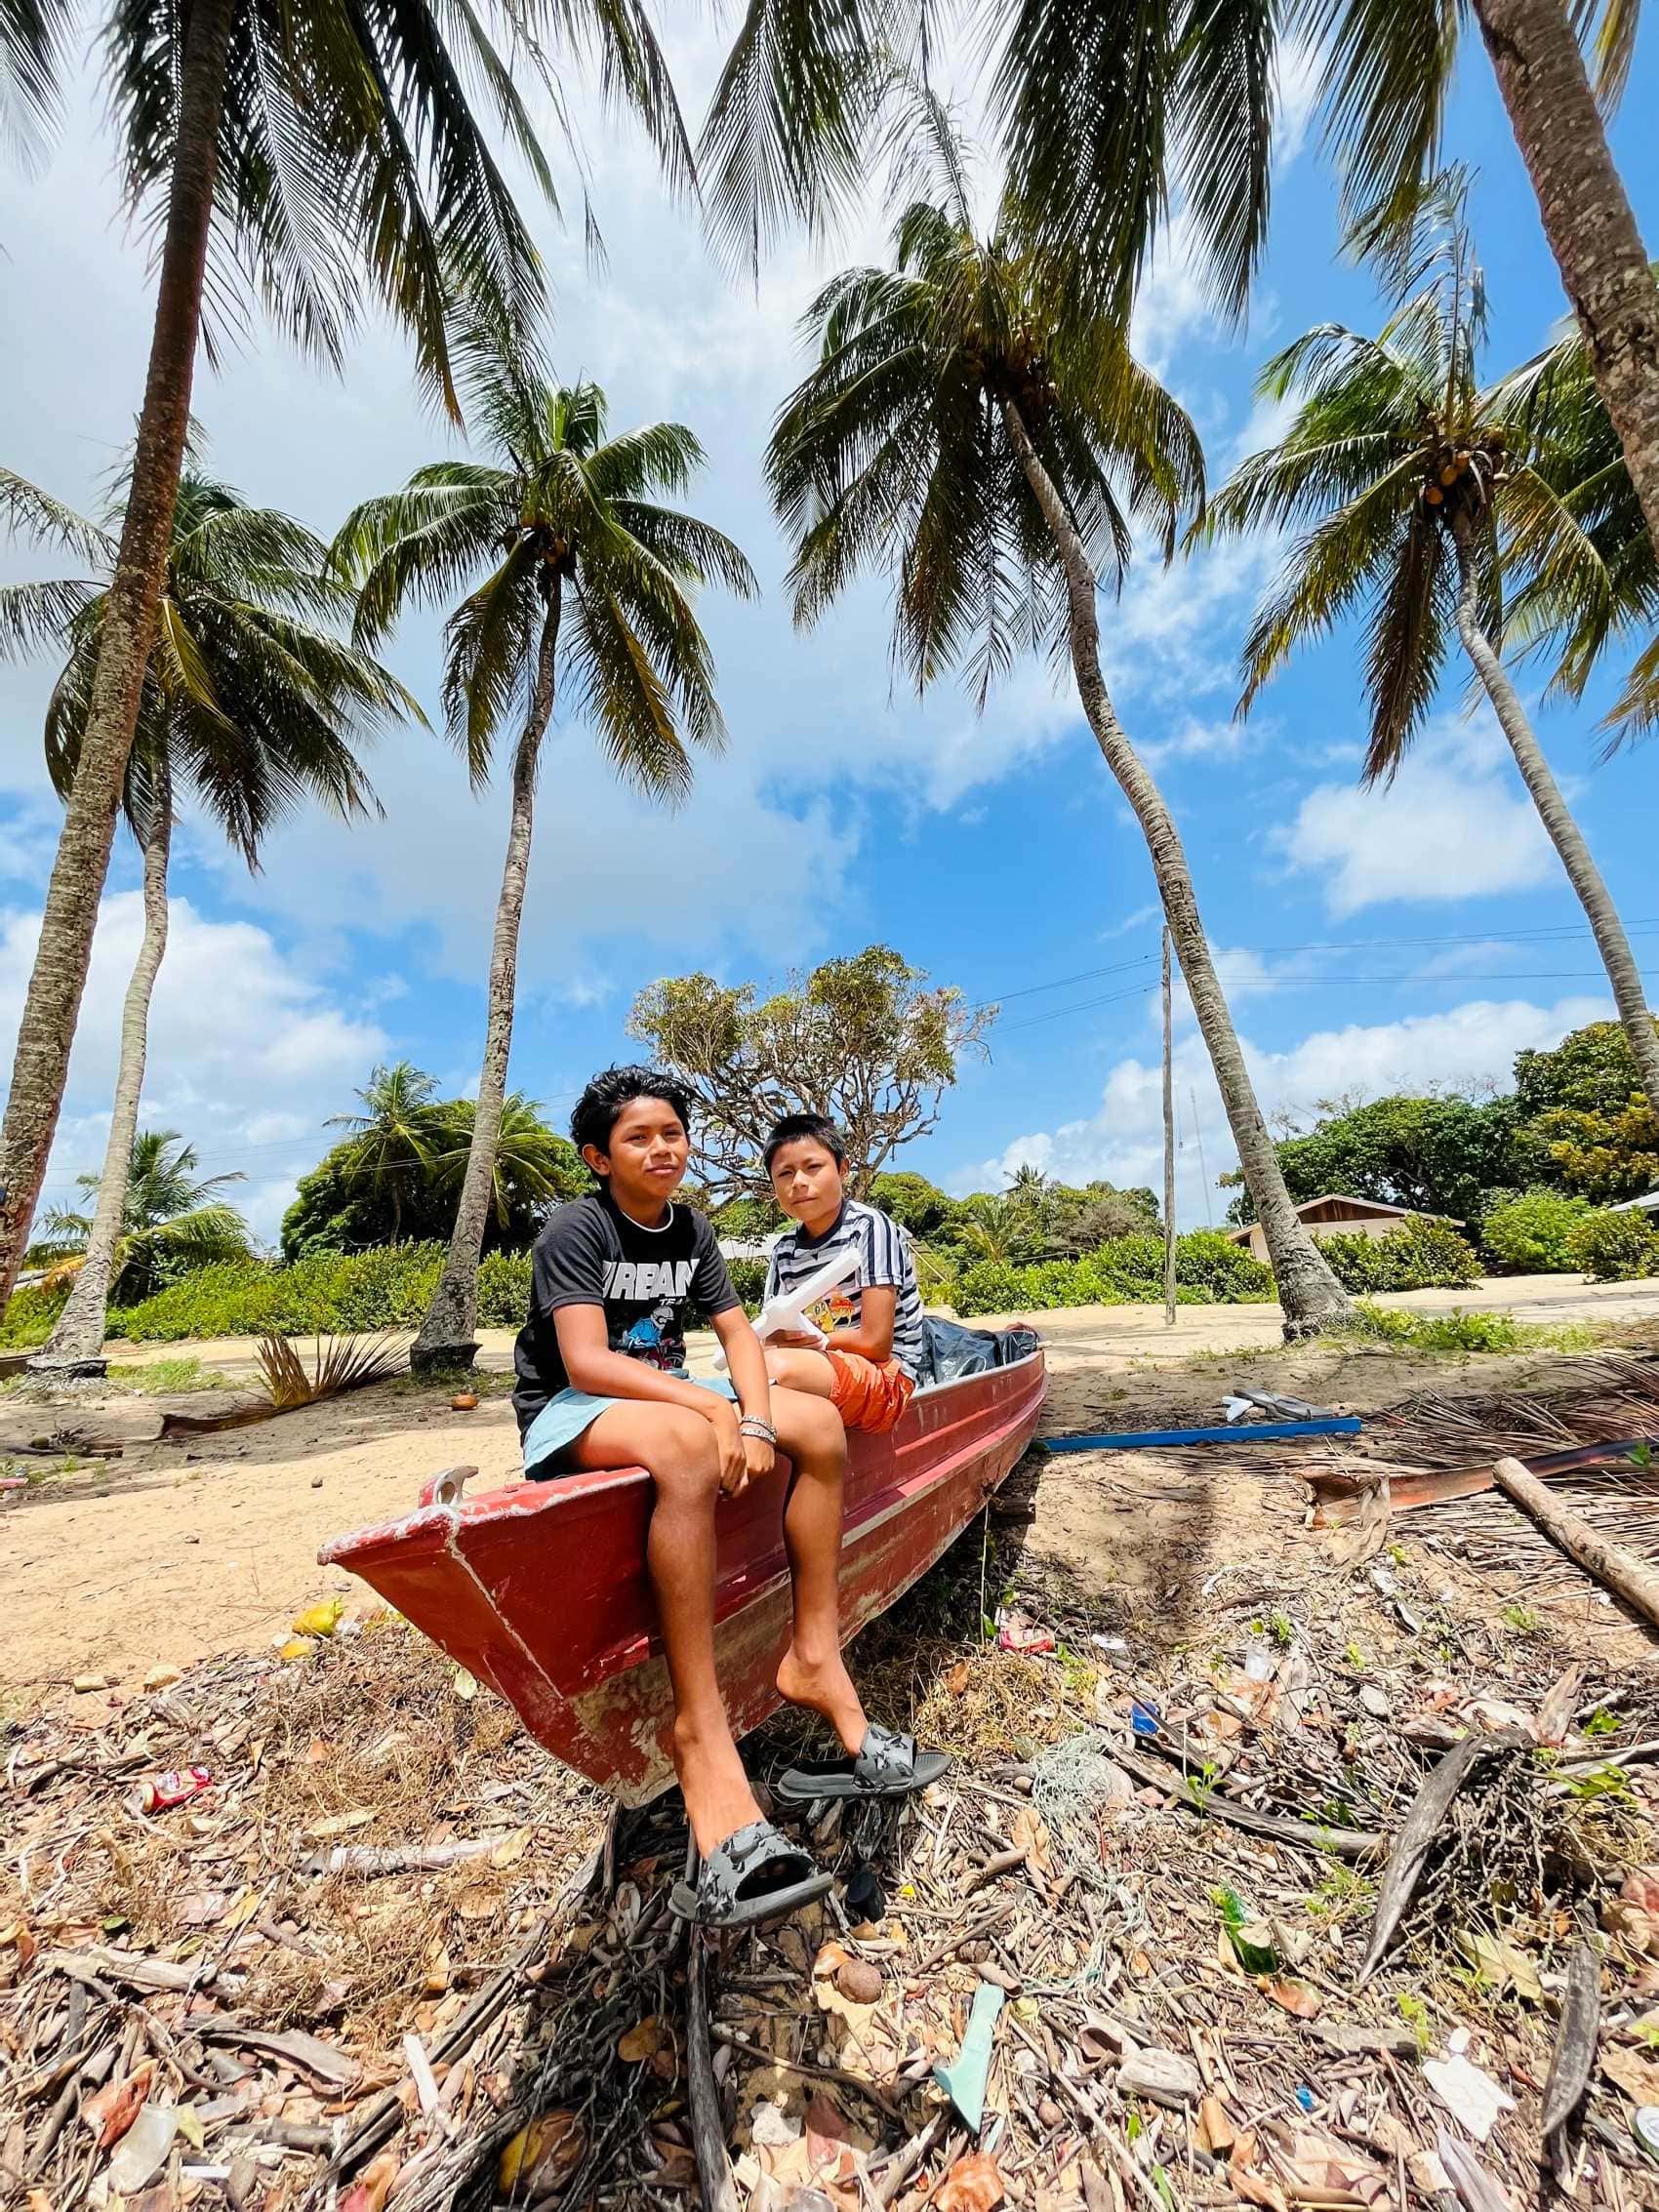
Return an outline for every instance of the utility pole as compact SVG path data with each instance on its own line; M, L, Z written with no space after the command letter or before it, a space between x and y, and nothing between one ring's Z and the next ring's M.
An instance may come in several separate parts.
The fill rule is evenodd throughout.
M1200 1175L1204 1189L1206 1225L1213 1227L1213 1215L1202 1143L1201 1124L1199 1120L1195 1085L1190 1093L1200 1170Z
M1162 1103L1164 1133L1164 1315L1166 1327L1173 1327L1176 1319L1175 1130L1172 1039L1171 934L1166 922L1162 934L1162 969L1161 976L1163 1037L1162 1079Z

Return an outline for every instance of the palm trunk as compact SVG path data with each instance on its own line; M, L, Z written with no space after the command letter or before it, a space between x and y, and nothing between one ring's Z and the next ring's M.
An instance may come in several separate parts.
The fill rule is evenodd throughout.
M1531 798L1589 920L1609 980L1618 1015L1631 1046L1639 1081L1650 1104L1659 1109L1659 1042L1630 943L1598 868L1547 763L1525 712L1496 650L1479 623L1477 608L1477 585L1469 520L1460 514L1452 527L1461 580L1456 618L1461 641L1488 697Z
M561 583L555 574L540 639L529 714L514 759L509 831L492 947L485 1050L465 1176L444 1270L411 1352L411 1364L417 1371L469 1366L476 1352L477 1272L494 1193L495 1167L513 1026L517 951L532 838L534 796L540 748L553 706L556 645L561 608Z
M4 1309L29 1230L55 1136L164 577L186 436L215 184L216 149L234 0L191 0L184 36L177 138L149 363L115 574L108 592L87 723L44 907L39 945L16 1044L12 1083L0 1139L0 1310Z
M1476 11L1517 142L1530 176L1549 242L1585 341L1596 382L1621 445L1650 534L1659 543L1659 291L1606 137L1564 0L1476 0Z
M108 1298L116 1248L124 1227L130 1168L145 1067L148 1015L155 980L165 952L168 931L168 875L172 820L170 776L164 757L158 765L152 814L142 839L144 923L141 946L125 998L112 1115L93 1224L84 1258L66 1305L42 1353L30 1362L30 1370L101 1377L107 1366L102 1354Z
M1210 953L1179 832L1156 784L1127 739L1111 702L1100 667L1095 577L1080 537L1012 401L1003 401L1003 413L1011 440L1060 552L1069 597L1072 657L1080 702L1101 752L1137 817L1147 841L1167 923L1234 1135L1241 1168L1267 1240L1288 1339L1309 1335L1349 1315L1349 1300L1293 1207L1273 1144L1265 1125Z

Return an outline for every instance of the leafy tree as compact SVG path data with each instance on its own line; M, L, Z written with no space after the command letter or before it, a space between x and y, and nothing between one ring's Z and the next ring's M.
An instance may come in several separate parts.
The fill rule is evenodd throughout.
M476 1110L447 1265L411 1355L420 1366L468 1363L475 1348L476 1274L490 1207L512 1031L518 942L528 872L539 760L562 672L576 715L591 723L614 768L648 796L674 803L691 783L690 747L717 748L725 742L708 647L690 595L710 579L745 598L758 588L743 552L719 531L659 499L682 496L704 458L688 427L661 422L610 438L605 396L595 384L555 385L538 347L485 302L473 300L464 318L463 384L475 426L494 449L490 462L438 462L417 471L403 491L365 503L346 519L336 545L343 567L359 582L358 637L364 644L384 635L410 602L446 604L471 584L446 622L443 695L450 734L482 787L504 724L516 720L508 837L491 952L486 1033Z
M515 1225L528 1214L538 1223L549 1206L588 1193L593 1181L574 1144L548 1127L541 1118L538 1103L515 1091L505 1098L494 1146L489 1229L506 1245ZM473 1148L476 1107L471 1100L458 1100L443 1108L439 1145L432 1161L434 1186L455 1204L463 1191Z
M1572 1032L1553 1051L1522 1051L1516 1061L1517 1106L1535 1142L1543 1148L1562 1185L1600 1204L1639 1195L1659 1186L1659 1117L1641 1086L1626 1030L1620 1024L1599 1022Z
M88 699L80 758L46 896L39 945L24 1003L0 1143L0 1300L9 1292L37 1200L58 1119L127 767L138 730L173 536L205 300L232 319L255 303L310 353L339 366L353 323L371 303L410 332L423 387L456 422L461 418L450 301L460 284L480 292L502 318L524 325L545 294L543 267L468 89L490 107L501 138L549 200L554 188L520 83L551 66L538 39L546 31L563 54L596 48L610 91L643 118L676 179L689 180L690 158L671 87L640 0L543 0L483 10L428 0L193 0L187 8L111 7L99 32L126 206L156 238L156 311L131 480ZM61 0L4 0L0 7L0 85L10 73L26 115L45 108L67 62L68 17ZM510 37L515 67L491 43L492 20Z
M1187 983L1243 1164L1266 1226L1290 1330L1315 1326L1346 1310L1346 1299L1290 1206L1214 966L1179 833L1160 791L1118 721L1099 665L1098 578L1121 582L1137 523L1172 544L1182 511L1202 504L1202 456L1192 422L1129 352L1121 321L1103 311L1078 321L1049 261L1021 250L1007 204L987 237L976 232L959 142L938 104L923 96L912 124L934 195L907 206L895 229L895 266L848 270L823 290L806 318L819 358L781 411L767 461L772 498L795 547L791 579L797 623L814 623L864 568L892 569L897 579L893 656L921 689L951 665L964 664L979 703L1022 651L1069 651L1082 707L1104 758L1139 820Z
M174 1130L137 1132L126 1173L122 1218L111 1264L110 1296L130 1305L149 1296L181 1271L215 1262L247 1258L252 1249L246 1223L220 1195L229 1185L245 1180L238 1172L197 1179L197 1151ZM52 1209L42 1219L39 1249L59 1261L87 1250L96 1217L84 1211ZM78 1187L96 1201L101 1178L88 1173L77 1178Z
M1246 460L1216 498L1204 527L1210 535L1273 526L1304 529L1279 583L1258 613L1245 644L1242 712L1299 644L1322 636L1345 615L1368 611L1366 679L1372 712L1366 781L1391 777L1433 704L1454 631L1488 699L1533 802L1590 923L1649 1096L1659 1096L1659 1052L1633 951L1606 886L1555 779L1501 657L1500 520L1530 565L1558 573L1601 569L1596 550L1543 476L1516 450L1521 441L1478 386L1476 370L1485 324L1485 291L1466 222L1464 181L1451 175L1403 219L1374 232L1368 244L1389 276L1397 308L1377 341L1331 324L1313 329L1266 366L1257 385L1264 397L1301 399L1291 426L1276 445Z
M1332 1191L1473 1223L1481 1219L1488 1192L1508 1190L1528 1178L1522 1169L1529 1150L1522 1133L1523 1110L1517 1099L1507 1095L1482 1101L1450 1092L1432 1096L1390 1095L1322 1118L1313 1129L1281 1141L1276 1148L1289 1189L1298 1205ZM1238 1221L1254 1219L1246 1204L1234 1209ZM1222 1184L1235 1184L1241 1179L1230 1174Z
M181 484L159 613L124 790L125 813L142 857L144 929L124 1007L115 1093L96 1217L71 1295L34 1367L101 1371L105 1316L144 1073L149 1005L167 940L169 865L175 790L188 791L253 869L271 824L309 796L348 819L377 805L354 751L380 718L421 711L391 675L339 635L351 597L329 572L325 546L287 515L249 507L232 489L203 473L193 460ZM48 649L65 656L48 709L45 736L48 769L61 795L68 799L80 764L100 647L113 587L121 496L97 523L83 519L12 472L0 470L0 511L20 531L97 568L97 580L72 578L0 587L0 658Z
M967 1007L954 987L929 987L927 977L887 946L870 945L857 955L828 961L762 1000L752 985L726 988L705 973L660 981L635 997L627 1029L688 1084L698 1108L692 1135L695 1170L714 1196L770 1190L762 1156L765 1139L778 1117L796 1112L828 1113L846 1137L849 1186L860 1196L900 1146L932 1130L964 1053L981 1050L996 1009Z
M871 1177L865 1194L870 1203L888 1215L914 1239L934 1236L955 1214L955 1202L924 1177L912 1171L888 1170Z

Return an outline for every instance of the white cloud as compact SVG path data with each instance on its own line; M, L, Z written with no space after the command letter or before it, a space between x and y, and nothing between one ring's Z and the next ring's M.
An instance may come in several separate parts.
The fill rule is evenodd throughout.
M295 1175L320 1155L323 1118L344 1106L388 1042L379 1026L349 1012L320 985L297 969L266 930L248 923L208 921L183 898L171 901L169 944L152 1003L142 1126L175 1128L197 1146L204 1171L242 1170L250 1181L229 1192L263 1237L273 1237ZM142 897L129 891L103 901L71 1065L63 1117L48 1170L46 1203L69 1203L76 1174L101 1169L116 1069L121 1007L142 931ZM0 913L0 1038L15 1031L38 940L39 913Z
M1289 1048L1271 1050L1242 1039L1260 1106L1270 1117L1282 1107L1308 1112L1314 1102L1357 1089L1370 1096L1438 1087L1509 1087L1515 1055L1521 1049L1553 1046L1569 1030L1611 1014L1607 999L1582 994L1545 1006L1523 1000L1473 1000L1451 1008L1382 1024L1352 1023L1314 1031ZM1106 1077L1097 1107L1083 1116L1018 1136L993 1159L965 1164L944 1180L953 1192L998 1187L1027 1161L1071 1184L1103 1177L1119 1186L1162 1186L1161 1070L1156 1059L1132 1056L1115 1063ZM1214 1188L1214 1178L1235 1166L1235 1151L1201 1039L1192 1030L1177 1039L1174 1067L1179 1121L1184 1135L1178 1158L1178 1212L1185 1227L1223 1216L1228 1199ZM1248 989L1247 955L1218 955L1235 965L1229 994ZM1206 1176L1198 1170L1200 1134Z
M1176 760L1199 758L1234 759L1243 750L1247 742L1258 745L1272 733L1273 725L1265 720L1251 732L1240 722L1229 720L1201 720L1190 714L1180 719L1165 738L1144 741L1138 749L1150 765L1155 768Z
M1303 799L1293 822L1272 832L1271 840L1291 872L1318 876L1328 911L1339 917L1394 901L1460 900L1524 889L1551 880L1558 865L1544 829L1516 773L1512 757L1489 716L1470 722L1442 716L1416 742L1393 784L1365 791L1349 783L1318 784Z

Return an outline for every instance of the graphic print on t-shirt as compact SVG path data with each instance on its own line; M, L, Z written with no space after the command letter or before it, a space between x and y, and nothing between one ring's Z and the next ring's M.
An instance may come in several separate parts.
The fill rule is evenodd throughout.
M534 1250L530 1310L515 1347L515 1406L522 1431L554 1393L570 1385L557 1336L556 1315L565 1306L602 1307L608 1349L654 1368L672 1371L685 1366L685 1319L693 1307L713 1317L739 1305L708 1217L672 1201L660 1225L651 1227L624 1215L604 1191L559 1207L549 1216Z

